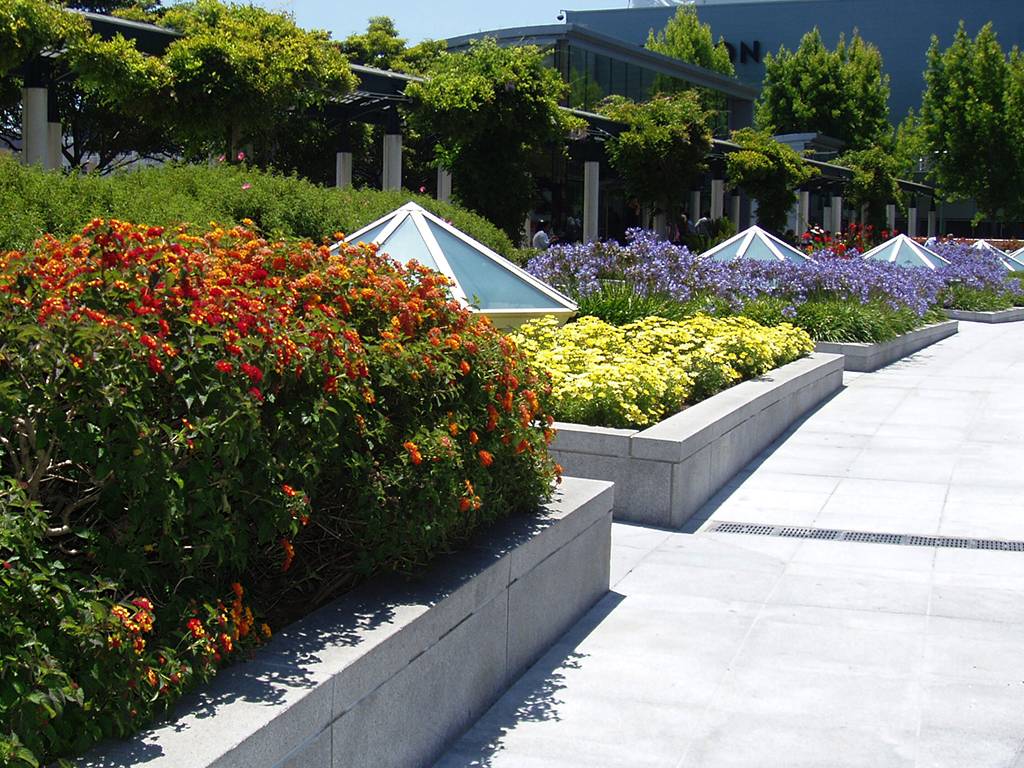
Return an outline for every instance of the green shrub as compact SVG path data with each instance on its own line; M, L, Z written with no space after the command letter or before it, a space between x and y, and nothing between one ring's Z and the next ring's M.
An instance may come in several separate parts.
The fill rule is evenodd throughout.
M405 191L324 188L295 177L230 164L206 165L171 164L107 176L69 175L21 166L12 158L0 155L0 209L6 213L0 220L0 250L27 247L45 232L60 237L73 235L93 218L112 218L167 227L185 223L205 230L212 222L229 227L248 219L270 236L307 238L318 242L338 232L352 233L412 199L501 254L515 256L515 249L505 234L478 215L455 206Z
M1005 290L997 290L990 287L982 288L968 286L957 283L950 283L943 291L939 298L940 303L947 308L966 311L996 311L1008 309L1021 304L1022 297L1019 290L1020 283L1018 278L1011 283L1017 290L1009 287Z
M642 295L637 292L634 286L624 282L610 282L604 284L599 291L578 298L579 315L596 317L612 325L623 325L651 316L657 316L673 320L681 319L693 313L687 313L684 307L669 297L656 294Z
M66 242L47 238L29 253L0 253L0 488L17 482L25 497L5 500L0 556L0 614L20 621L10 644L0 629L0 750L29 749L42 763L77 751L101 736L129 732L255 638L254 617L242 594L277 627L379 570L410 572L502 515L533 511L549 492L554 469L547 455L546 383L526 368L524 358L487 322L450 302L446 279L421 267L406 268L366 247L343 247L337 255L310 243L269 242L241 228L198 236L97 221ZM141 707L126 689L143 691L151 700ZM25 590L48 601L33 607Z
M790 323L805 330L816 341L847 343L857 342L874 343L888 341L932 321L929 316L923 319L907 309L894 309L883 301L863 303L852 300L824 298L811 298L795 307L788 300L774 297L761 297L748 302L740 313L764 325L776 325L783 322Z

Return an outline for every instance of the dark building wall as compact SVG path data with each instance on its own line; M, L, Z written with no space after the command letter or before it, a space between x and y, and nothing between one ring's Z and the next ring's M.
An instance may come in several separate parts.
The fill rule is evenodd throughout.
M764 75L763 53L777 51L781 44L794 51L804 33L817 25L827 46L833 47L841 32L849 37L855 29L881 50L885 70L891 78L890 118L899 123L910 107L919 108L927 50L932 34L938 35L942 46L948 45L961 18L972 37L985 22L992 21L1004 50L1016 45L1024 47L1024 0L784 0L777 2L753 2L696 4L699 20L710 25L715 38L723 37L735 53L738 78L759 87ZM589 27L599 32L642 46L650 29L661 30L676 9L660 7L590 11L566 11L567 22Z

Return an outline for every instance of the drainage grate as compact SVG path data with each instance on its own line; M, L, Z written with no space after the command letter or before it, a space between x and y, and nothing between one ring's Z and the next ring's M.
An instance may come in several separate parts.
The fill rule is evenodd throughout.
M714 532L821 540L842 541L899 545L1001 551L1024 552L1024 541L1010 541L957 537L927 536L805 527L780 526L760 524L749 524L729 522L717 522L709 530Z

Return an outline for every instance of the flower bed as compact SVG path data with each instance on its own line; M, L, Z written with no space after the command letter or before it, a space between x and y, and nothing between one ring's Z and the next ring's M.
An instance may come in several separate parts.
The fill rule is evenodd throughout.
M724 315L740 313L771 324L784 321L799 325L813 335L837 341L886 341L935 319L927 317L945 283L942 277L930 271L853 258L854 252L817 251L812 262L798 263L743 260L725 263L699 258L684 247L673 245L648 232L633 230L626 245L610 242L552 248L531 260L528 268L541 278L559 285L580 299L581 309L612 320L621 320L623 302L619 296L607 297L609 279L618 283L611 291L621 293L620 283L642 296L677 305L666 313L676 317L702 312ZM636 302L637 310L644 311L644 302Z
M806 333L787 324L766 328L749 319L737 317L717 319L701 315L679 322L652 317L617 328L591 316L560 327L551 318L525 324L514 337L532 364L552 375L552 410L558 420L610 427L645 427L745 379L755 377L809 353L814 347Z
M336 255L310 243L267 242L243 227L201 235L97 221L66 242L47 237L28 253L0 253L0 610L6 618L0 630L0 764L24 767L81 751L100 738L128 734L284 624L378 571L412 572L498 517L536 510L549 493L555 469L547 455L547 388L504 337L449 299L444 278L419 266L400 267L370 248L346 248Z

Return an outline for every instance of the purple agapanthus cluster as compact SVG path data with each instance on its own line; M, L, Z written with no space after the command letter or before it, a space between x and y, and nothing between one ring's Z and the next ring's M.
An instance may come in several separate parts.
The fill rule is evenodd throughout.
M921 316L934 304L945 283L943 276L924 268L910 268L857 258L854 251L841 256L827 250L812 254L813 261L804 262L740 260L726 263L699 258L685 247L668 242L648 231L630 230L625 246L613 241L583 245L555 246L529 262L527 269L536 276L580 296L587 296L599 290L603 280L614 279L629 282L641 293L662 293L682 302L697 297L722 298L737 307L761 295L782 298L795 305L812 298L841 298L860 302L885 301L895 309L909 309Z
M983 290L1003 290L1009 272L992 252L973 248L965 244L953 243L940 243L933 250L941 256L950 261L950 265L943 267L940 271L946 283L955 281L967 287Z

